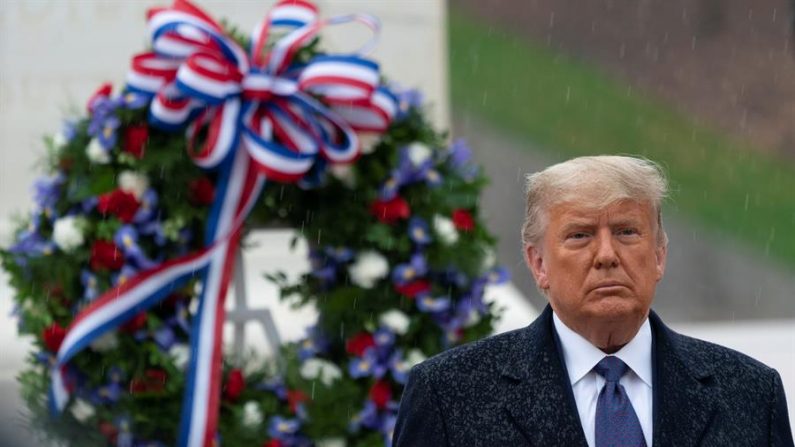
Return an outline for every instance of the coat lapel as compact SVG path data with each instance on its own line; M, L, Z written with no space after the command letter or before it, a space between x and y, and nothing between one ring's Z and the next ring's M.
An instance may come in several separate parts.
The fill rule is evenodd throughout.
M711 366L703 361L698 352L694 352L692 345L687 343L685 338L666 327L655 313L651 311L650 318L654 332L654 372L654 414L653 445L672 445L686 447L699 445L706 429L714 418L716 410L716 399L719 394L719 390L713 380Z
M503 382L501 398L506 415L532 446L545 445L561 445L587 447L566 371L558 353L553 333L551 308L548 306L534 323L522 330L513 352L507 353L502 378Z

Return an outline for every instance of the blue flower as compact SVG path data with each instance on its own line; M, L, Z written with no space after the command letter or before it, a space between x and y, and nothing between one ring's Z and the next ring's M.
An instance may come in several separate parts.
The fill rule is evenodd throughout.
M411 240L416 244L420 246L428 245L432 240L428 223L422 218L418 216L414 216L409 220L408 227L408 233Z
M38 207L43 211L45 215L51 218L55 217L55 210L61 190L61 186L65 180L64 174L59 173L52 176L39 178L34 184L34 200Z
M452 143L447 152L447 162L449 166L461 175L465 179L470 181L476 177L479 169L472 161L472 151L464 139L458 139Z
M441 185L443 181L441 174L435 169L431 169L426 170L424 174L424 179L429 186L434 187Z
M493 285L505 283L510 280L510 272L506 268L499 266L501 267L495 267L488 272L487 271L486 278L488 283Z
M139 225L139 234L152 237L156 245L160 247L164 246L168 241L166 236L165 231L160 221L152 220Z
M287 399L287 389L282 378L277 376L266 380L254 386L259 390L264 390L273 392L279 399L283 401Z
M56 247L53 241L45 239L38 233L37 228L34 230L29 229L19 234L15 243L9 248L9 252L13 254L22 255L28 257L38 257L44 255L48 255L54 252ZM19 265L25 265L26 261L21 257L17 257L16 260Z
M411 256L410 262L397 265L392 273L392 280L396 285L401 286L409 283L417 279L425 276L428 272L427 262L423 254L418 252Z
M169 351L171 347L175 344L176 340L176 336L172 328L167 323L158 328L154 333L152 337L159 348L164 351Z
M125 263L122 267L119 272L112 275L111 277L113 286L117 286L136 276L139 270L133 266Z
M81 272L81 282L84 288L83 298L88 301L93 301L97 297L99 293L97 279L91 270L83 269Z
M91 400L95 403L101 403L105 404L118 402L122 394L126 391L121 385L125 378L124 370L117 366L113 366L108 371L106 375L108 380L106 384L101 386L97 389L93 399ZM129 428L129 419L125 420Z
M145 95L130 91L126 91L119 97L122 101L122 105L127 109L133 110L142 108L149 104L149 98Z
M71 142L77 134L77 127L74 121L67 120L63 122L62 130L62 134L66 141L67 142Z
M159 262L152 260L144 254L143 250L138 244L138 231L131 225L122 225L117 231L114 236L114 241L117 246L121 248L126 260L131 261L140 269L148 269L158 266Z
M146 190L140 199L140 206L133 218L133 222L137 224L145 223L150 221L158 215L157 205L159 200L156 191L151 188Z
M299 342L299 350L298 354L300 361L304 361L310 358L314 357L318 354L326 352L330 344L326 337L323 335L318 326L313 326L308 329L307 337Z
M382 378L388 369L388 365L379 359L377 350L373 348L368 348L362 357L352 359L349 365L349 375L354 378L371 377Z
M120 125L120 120L114 116L107 117L101 125L101 129L96 136L104 149L109 150L113 148L118 140L118 136L116 131Z
M396 350L390 358L389 366L392 377L395 381L401 384L406 384L410 367L404 358L401 350Z
M379 416L377 407L369 398L365 403L364 408L359 412L353 416L349 424L349 430L354 433L356 433L363 427L371 429L377 429L381 423L381 419Z
M343 265L353 260L355 254L352 249L345 247L325 247L321 249L316 248L310 249L309 257L311 269L310 274L321 281L326 288L336 282L338 274Z
M375 331L373 337L377 347L390 349L394 344L396 338L394 333L388 329L382 327Z
M398 177L397 173L393 173L381 186L379 190L379 197L381 200L388 201L394 199L398 194L399 190L402 185L402 180Z
M442 297L434 298L430 296L425 296L416 298L416 303L419 310L426 313L437 313L445 311L450 308L451 300L447 297Z
M280 439L288 439L297 433L300 428L300 421L296 419L289 419L279 416L275 416L271 418L268 429L268 433L271 438Z
M186 334L190 333L189 311L187 306L183 301L178 301L175 306L175 311L174 316L170 317L167 321L168 324L173 327L179 327Z
M89 213L97 206L98 202L98 198L96 196L85 199L81 202L80 207L83 212L83 213L87 214Z
M397 418L395 414L391 414L384 416L381 424L378 430L383 434L384 444L385 447L392 447L392 442L393 434L396 423Z

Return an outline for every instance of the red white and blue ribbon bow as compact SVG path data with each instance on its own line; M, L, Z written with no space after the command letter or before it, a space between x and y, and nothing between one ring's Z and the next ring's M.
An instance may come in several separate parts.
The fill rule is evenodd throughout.
M224 300L232 273L243 223L267 180L295 182L308 172L319 156L332 163L352 163L359 154L356 131L384 132L395 114L397 101L387 90L379 86L379 65L358 55L318 55L302 65L293 61L297 53L325 26L357 21L369 26L376 36L380 26L374 16L350 15L320 20L316 6L305 0L281 0L254 30L249 51L243 50L212 18L186 0L176 0L172 7L150 10L148 21L153 51L135 56L127 80L127 89L152 97L149 112L151 124L170 130L186 130L190 155L199 167L218 170L217 194L209 215L204 249L145 271L102 295L75 317L57 354L52 376L51 403L58 412L68 403L69 393L64 371L68 362L97 338L159 302L193 278L201 277L202 290L191 333L191 358L188 368L179 439L179 446L210 446L215 444L220 395L222 360L221 340L224 317ZM272 31L277 28L287 31L264 51ZM200 133L205 141L197 142Z

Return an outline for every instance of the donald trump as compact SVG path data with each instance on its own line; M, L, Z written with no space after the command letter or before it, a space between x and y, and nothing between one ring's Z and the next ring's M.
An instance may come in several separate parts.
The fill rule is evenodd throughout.
M414 367L403 394L394 436L394 446L677 446L794 446L781 379L776 371L738 352L672 332L651 309L657 284L664 276L668 241L662 222L661 204L667 193L667 182L660 168L649 160L620 156L578 157L527 176L526 212L522 233L524 257L537 286L550 303L530 326L446 351Z

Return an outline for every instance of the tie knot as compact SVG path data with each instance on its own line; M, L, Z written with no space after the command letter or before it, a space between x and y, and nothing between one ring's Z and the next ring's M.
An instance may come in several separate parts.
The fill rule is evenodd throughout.
M613 356L607 356L600 361L594 368L595 371L609 382L618 382L623 375L628 371L628 367L620 358Z

